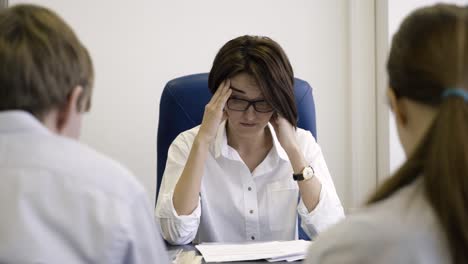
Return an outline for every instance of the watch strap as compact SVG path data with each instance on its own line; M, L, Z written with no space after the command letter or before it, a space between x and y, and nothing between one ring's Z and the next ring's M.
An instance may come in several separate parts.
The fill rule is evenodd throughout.
M294 174L293 175L293 179L296 181L302 181L307 180L314 176L315 176L315 170L311 167L313 166L307 165L300 173ZM312 171L312 176L308 175L305 177L304 178L304 173L311 173L307 171L310 170Z
M297 174L293 174L293 179L296 181L300 181L304 180L303 173L299 173Z

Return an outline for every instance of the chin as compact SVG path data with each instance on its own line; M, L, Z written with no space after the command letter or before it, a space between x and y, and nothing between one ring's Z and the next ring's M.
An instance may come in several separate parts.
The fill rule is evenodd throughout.
M240 134L242 134L251 135L260 133L264 131L267 124L261 124L257 123L253 125L243 124L238 124L236 127L236 131Z

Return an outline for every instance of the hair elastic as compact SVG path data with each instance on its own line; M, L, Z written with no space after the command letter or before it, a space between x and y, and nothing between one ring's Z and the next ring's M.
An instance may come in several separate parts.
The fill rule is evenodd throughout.
M442 98L445 98L453 96L454 97L461 97L465 100L464 101L468 103L468 91L467 91L464 89L459 88L455 88L453 89L449 89L445 90L442 94Z

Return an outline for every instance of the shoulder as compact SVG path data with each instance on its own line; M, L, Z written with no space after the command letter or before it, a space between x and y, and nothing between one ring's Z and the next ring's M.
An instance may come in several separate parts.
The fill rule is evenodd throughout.
M389 198L365 209L361 212L351 216L339 224L322 234L309 249L308 263L338 263L342 262L351 263L438 263L432 261L443 259L445 255L443 243L444 239L437 225L436 220L427 203L423 201L422 193L413 185L404 188ZM426 210L430 212L423 215L419 213Z
M143 187L129 170L121 164L113 159L93 149L85 144L78 141L55 135L46 136L36 145L32 144L31 149L35 154L30 157L39 156L36 160L27 160L23 161L25 166L38 167L46 171L54 181L64 182L63 188L68 188L71 196L74 193L86 193L96 195L103 195L111 199L128 200L135 196L146 192Z
M296 136L298 140L303 140L307 142L314 143L316 143L316 140L310 131L306 130L303 129L298 127L296 130Z
M198 133L200 126L200 125L197 126L192 128L188 130L182 132L174 139L169 148L169 152L172 153L176 152L185 153L187 156L195 139Z
M315 156L317 155L321 155L321 148L318 143L317 143L315 138L310 131L302 129L303 128L297 128L296 131L296 138L303 152L307 155L311 155Z
M172 144L175 144L186 143L191 145L195 139L195 138L197 135L200 128L200 125L199 125L192 128L182 132L175 138Z
M382 230L371 222L365 221L365 219L353 217L348 217L346 220L338 224L320 235L317 240L314 241L309 249L306 263L372 263L367 261L371 252L375 252L375 248L380 248L383 243L379 238L388 240L390 238L382 234Z

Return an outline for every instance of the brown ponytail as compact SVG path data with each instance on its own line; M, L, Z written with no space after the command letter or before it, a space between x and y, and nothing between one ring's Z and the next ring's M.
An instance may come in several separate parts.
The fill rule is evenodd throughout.
M416 149L396 174L385 182L369 200L369 204L377 202L390 196L396 191L420 177L424 178L425 195L435 212L446 235L450 249L453 263L468 263L468 103L461 97L442 97L444 90L456 88L468 92L468 8L463 8L452 5L437 5L431 7L419 9L406 18L393 39L387 67L389 75L390 86L398 97L404 97L417 102L437 107L437 116Z

